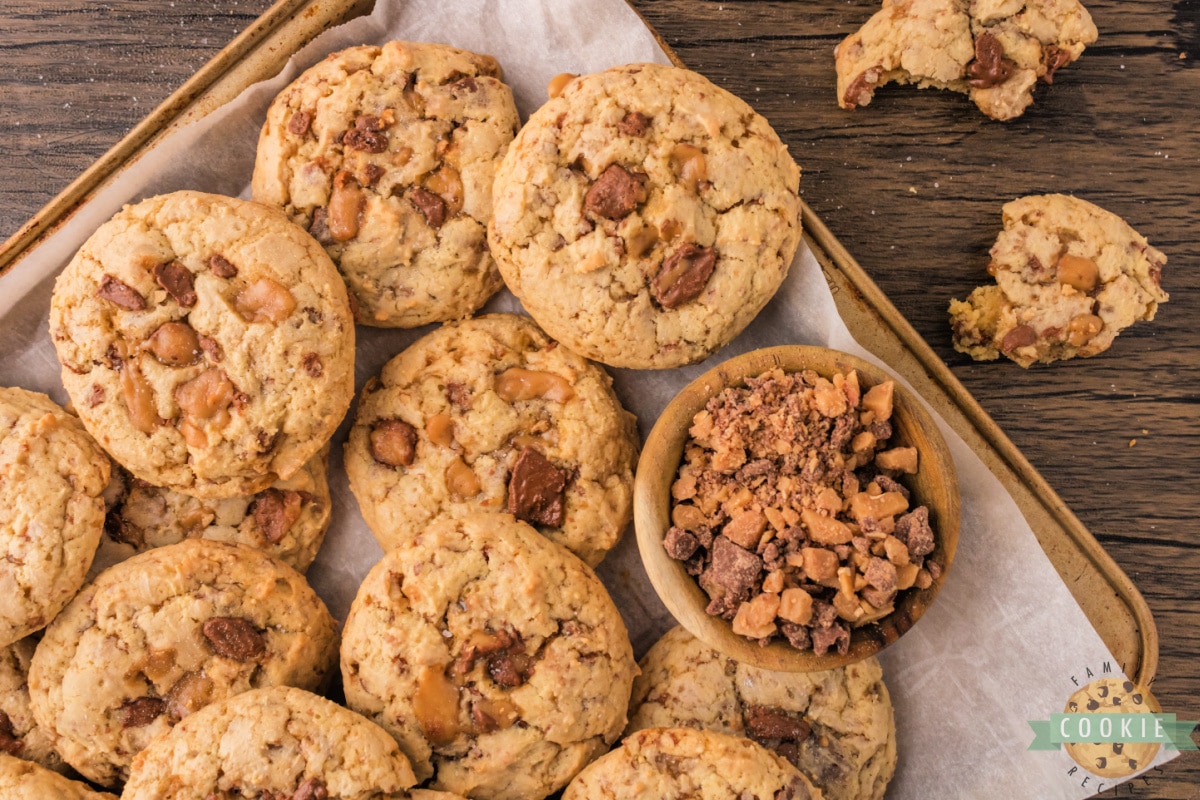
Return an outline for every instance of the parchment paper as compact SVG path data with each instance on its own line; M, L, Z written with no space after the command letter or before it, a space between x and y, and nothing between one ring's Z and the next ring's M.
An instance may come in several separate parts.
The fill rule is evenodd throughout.
M1035 798L1083 798L1111 785L1078 769L1065 752L1026 752L1033 734L1026 720L1048 719L1087 678L1086 671L1121 670L1056 573L1012 499L959 437L942 422L959 474L963 498L962 532L956 559L940 597L918 625L881 655L895 710L900 761L888 797ZM123 205L158 193L188 188L248 197L257 134L271 98L302 70L335 49L396 39L439 41L497 56L514 90L523 119L544 100L547 81L560 72L586 73L633 61L670 62L647 29L622 0L381 0L374 14L328 32L299 53L276 79L249 88L237 101L171 137L94 198L61 229L0 282L0 325L7 351L0 365L0 382L43 391L66 403L46 322L53 279L91 232ZM720 361L758 347L786 343L827 345L879 362L856 343L841 320L813 254L802 247L779 294L738 339L704 364L665 372L613 371L619 397L638 417L643 438L666 403L687 382ZM381 555L351 496L340 460L348 420L335 437L331 473L335 520L309 578L337 617L343 618L362 578ZM639 657L673 622L646 579L631 530L598 569L624 616ZM390 331L359 328L356 373L358 387L408 344L430 329ZM517 300L504 291L486 309L521 312ZM1178 754L1161 752L1155 764Z

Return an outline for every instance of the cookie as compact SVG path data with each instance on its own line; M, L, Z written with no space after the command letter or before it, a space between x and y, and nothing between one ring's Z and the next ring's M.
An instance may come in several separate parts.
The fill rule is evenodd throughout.
M667 800L730 800L748 798L763 800L820 800L822 793L782 757L747 739L714 732L687 728L652 728L629 735L619 747L593 763L576 777L562 795L563 800L633 800L643 798Z
M320 687L333 666L337 648L336 623L302 576L281 562L253 548L199 539L156 548L108 569L84 589L47 630L30 666L29 685L34 714L39 724L53 731L62 757L88 779L109 787L125 779L133 756L188 715L213 702L262 686L290 685L312 690Z
M288 480L279 481L255 495L214 500L204 500L146 484L117 466L105 495L108 508L103 538L92 569L95 574L135 554L193 537L242 544L268 552L298 571L305 572L319 550L330 522L331 504L327 475L328 448L324 448Z
M842 108L850 109L869 104L877 88L891 82L946 89L968 94L982 112L993 119L1006 120L1020 116L1033 101L1033 92L1038 80L1052 85L1056 71L1078 59L1088 44L1095 42L1098 33L1089 13L1077 0L1034 0L1027 2L999 0L884 0L882 9L835 48L838 101Z
M135 758L122 800L238 800L242 798L288 798L292 800L399 800L420 797L405 790L416 782L409 764L387 733L357 714L309 692L283 686L257 689L212 705L191 715Z
M482 800L538 799L557 791L592 759L607 750L621 732L636 665L624 623L603 585L584 563L522 522L502 514L486 513L434 521L407 543L385 555L364 580L345 623L340 664L347 704L389 730L411 761L418 779L434 788Z
M53 736L50 731L38 725L31 711L27 678L29 667L36 645L35 637L28 637L0 650L0 752L37 763L56 772L65 772L67 767L54 748Z
M18 388L0 387L0 540L0 649L47 625L81 587L95 554L103 526L104 502L101 496L110 474L110 462L77 419L44 395Z
M364 325L407 328L471 315L502 285L485 241L495 165L520 125L512 94L495 59L440 44L390 42L382 46L360 46L334 53L302 74L273 101L260 137L252 185L254 199L281 207L328 249L357 301L357 320Z
M1157 742L1128 743L1116 742L1075 742L1062 745L1073 760L1095 775L1105 778L1123 778L1148 767L1161 747ZM1125 678L1109 677L1096 680L1082 687L1072 694L1063 710L1064 714L1150 714L1156 711L1149 701L1150 694Z
M485 510L506 511L531 524L594 566L616 544L630 520L634 461L637 454L636 419L623 409L612 389L608 374L547 337L527 318L502 313L449 324L417 341L385 366L379 378L366 384L346 447L346 470L364 517L385 551L409 540L432 521Z
M507 285L544 330L579 354L617 367L664 368L700 361L735 337L773 296L787 273L800 238L799 169L770 125L744 102L692 71L653 64L633 64L572 80L528 119L497 169L489 243Z
M51 302L50 329L62 367L62 380L86 428L116 460L143 481L205 499L253 494L295 474L321 449L345 414L353 394L354 329L344 285L322 247L277 209L221 196L183 190L128 206L93 233L57 280Z
M689 727L748 737L778 753L803 771L829 800L882 799L896 766L896 733L891 702L878 661L873 656L843 668L807 673L773 672L738 663L705 645L679 626L665 634L641 659L641 674L634 682L627 733L654 727Z
M8 800L108 800L118 800L114 795L93 791L85 784L68 779L33 762L0 754L0 796Z
M949 311L955 349L977 360L993 360L1003 355L1023 367L1077 357L1090 357L1108 349L1117 335L1136 321L1154 319L1158 305L1170 299L1160 284L1166 257L1117 215L1075 197L1057 194L1024 197L1003 206L1003 230L992 247L988 270L997 283L976 288L965 301L952 300Z

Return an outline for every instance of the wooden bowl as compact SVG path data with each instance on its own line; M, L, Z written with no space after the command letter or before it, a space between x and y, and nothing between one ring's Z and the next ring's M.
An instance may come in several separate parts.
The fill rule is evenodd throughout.
M829 379L835 372L857 371L863 390L892 378L877 367L856 357L830 349L794 345L756 350L729 360L700 376L682 390L663 411L647 439L638 464L634 494L634 513L637 538L642 561L655 590L673 616L697 638L738 661L774 671L805 672L829 669L856 662L880 651L912 627L936 597L949 572L958 542L961 498L950 452L933 419L913 394L896 382L890 446L913 446L919 451L919 472L903 479L913 496L911 507L927 505L937 544L932 556L944 569L926 590L910 589L898 595L894 612L875 623L852 629L849 651L844 655L832 650L821 656L796 649L780 638L765 647L732 631L730 622L704 612L710 597L686 571L683 563L670 558L662 541L670 525L671 493L694 416L719 392L777 367L789 373L810 369Z

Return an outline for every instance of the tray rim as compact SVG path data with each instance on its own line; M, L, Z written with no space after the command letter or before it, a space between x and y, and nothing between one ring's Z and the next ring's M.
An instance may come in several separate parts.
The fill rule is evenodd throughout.
M371 11L373 0L278 0L269 8L0 245L0 278L15 267L71 216L75 210L171 130L208 113L234 97L244 87L271 74L271 65L282 66L291 53L326 29ZM940 393L961 418L945 420L962 436L964 424L998 459L1002 474L985 458L985 464L1011 495L1022 493L1041 509L1104 580L1127 611L1138 636L1137 666L1132 676L1141 686L1150 687L1157 672L1159 649L1157 627L1145 598L1093 535L898 310L806 202L802 202L802 222L806 239L830 282L846 286L926 374L916 377L889 363L897 372ZM686 66L677 54L629 0L624 0L675 65ZM850 300L836 295L840 311ZM1063 581L1078 603L1079 598L1070 582ZM1088 619L1104 639L1095 618Z

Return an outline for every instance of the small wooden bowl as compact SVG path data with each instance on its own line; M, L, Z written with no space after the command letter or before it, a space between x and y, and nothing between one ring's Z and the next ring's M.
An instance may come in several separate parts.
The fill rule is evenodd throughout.
M673 616L697 638L738 661L774 671L805 672L829 669L852 663L877 653L909 630L931 604L949 572L959 536L960 494L950 451L932 418L915 396L897 382L895 386L891 446L914 446L919 453L919 471L903 480L913 495L912 507L927 505L936 541L933 557L943 568L939 578L924 590L910 589L900 595L893 613L875 623L852 629L850 649L843 655L833 650L821 656L797 650L781 638L764 647L733 632L728 621L705 613L710 598L680 562L669 557L662 544L670 523L671 495L693 418L710 399L729 386L745 386L745 380L778 367L791 374L808 368L829 379L835 372L857 371L863 390L892 378L877 367L856 357L830 349L795 345L760 349L731 359L695 379L671 401L658 419L645 444L638 464L634 494L634 514L637 538L642 561L655 590Z

